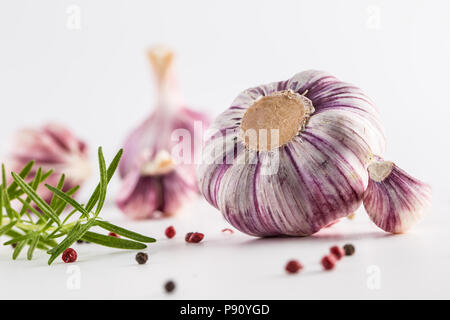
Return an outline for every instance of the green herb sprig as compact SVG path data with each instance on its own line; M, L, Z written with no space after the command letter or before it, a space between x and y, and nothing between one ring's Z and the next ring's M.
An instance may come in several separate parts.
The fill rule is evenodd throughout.
M50 256L48 261L49 265L68 248L77 241L81 240L112 248L140 250L147 248L146 243L152 243L156 241L154 238L148 237L112 224L103 220L99 217L106 199L107 187L117 168L124 150L119 151L107 168L101 146L98 150L100 181L86 204L81 204L72 197L79 188L78 186L64 192L65 175L62 175L56 187L45 185L53 194L51 201L48 203L38 195L37 189L53 174L52 170L44 172L42 168L38 168L31 182L26 182L34 166L34 162L29 162L19 173L11 172L13 181L7 186L7 178L4 164L2 167L0 193L0 236L6 236L12 238L3 245L16 245L11 258L15 260L27 246L27 258L31 260L36 249L45 250ZM94 227L99 227L107 231L111 231L127 239L112 237L90 231ZM21 210L15 210L11 204L12 200L17 200L21 206ZM72 209L63 220L62 214L68 207ZM79 214L79 218L74 218L75 214Z

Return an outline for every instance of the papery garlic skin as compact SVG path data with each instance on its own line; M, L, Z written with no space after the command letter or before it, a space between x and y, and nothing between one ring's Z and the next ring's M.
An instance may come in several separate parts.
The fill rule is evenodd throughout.
M360 206L368 180L366 167L373 152L384 154L385 140L378 113L370 99L357 87L340 81L328 73L312 70L299 73L290 79L245 90L234 101L231 107L219 116L213 123L203 150L203 163L198 167L199 189L208 202L220 210L228 222L241 231L254 236L272 236L276 235L307 236L343 217L350 215ZM247 147L243 138L241 124L247 110L263 97L275 96L281 93L288 97L290 92L310 100L314 110L308 115L306 123L300 122L298 134L278 148L265 151ZM263 174L261 165L275 155L279 157L279 167L275 173Z
M202 113L186 108L179 92L173 69L173 61L174 55L172 51L163 47L155 47L149 51L149 60L154 69L157 93L157 98L155 111L136 129L127 138L124 145L124 154L119 169L120 174L123 180L123 185L117 198L117 205L128 216L135 219L144 219L170 216L177 213L191 200L198 195L198 189L196 181L195 158L202 141L202 132L209 126L209 117ZM189 142L183 152L190 152L190 156L180 160L173 157L172 152L179 143L173 136L174 132L184 133Z
M392 233L402 233L408 230L421 220L430 210L431 204L431 187L413 177L390 161L384 161L377 156L372 163L368 166L369 178L368 186L364 194L363 203L366 211L373 222L384 231Z
M66 127L55 123L51 123L38 128L30 128L19 130L13 139L14 147L11 152L9 158L8 165L12 171L18 172L30 161L35 161L34 170L40 167L45 171L54 170L54 172L46 181L49 185L56 186L62 174L66 176L63 191L66 191L76 186L81 185L91 176L91 166L89 161L87 145L77 137ZM44 186L40 186L38 192L44 200L50 201L52 197L52 193ZM30 180L36 172L32 171L29 176Z

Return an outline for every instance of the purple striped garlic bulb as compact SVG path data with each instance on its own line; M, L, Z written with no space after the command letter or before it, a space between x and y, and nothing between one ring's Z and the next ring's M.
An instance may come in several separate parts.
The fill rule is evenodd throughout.
M195 171L195 155L202 142L202 131L209 123L208 117L185 107L180 95L173 69L173 61L174 55L172 51L162 47L157 47L149 51L148 57L155 73L157 96L155 111L138 127L128 137L124 145L124 154L119 169L123 184L117 199L117 205L125 214L135 219L144 219L170 216L177 213L188 202L198 195ZM182 147L179 146L182 139Z
M208 202L220 210L228 222L241 231L254 236L269 236L280 235L303 236L311 235L341 218L351 215L361 204L368 181L367 166L373 153L383 154L385 146L383 130L378 114L371 100L358 87L342 82L328 73L317 71L304 71L287 80L263 85L243 91L234 101L231 106L213 122L203 149L203 159L198 168L199 186L201 192Z
M380 158L376 157L374 161L368 166L369 178L369 183L364 195L363 201L365 209L372 221L379 227L385 231L392 233L402 233L408 230L418 222L425 215L429 212L431 205L431 187L411 176L393 163L389 161L384 161Z
M10 152L9 165L13 171L18 172L30 161L35 161L35 165L28 179L32 179L38 167L42 167L44 172L52 169L55 172L47 179L46 183L56 187L62 174L65 174L65 184L62 190L67 191L76 186L81 185L90 177L91 171L88 155L87 145L65 126L59 124L51 123L38 128L28 128L18 131L13 140L14 149ZM52 197L52 193L43 185L39 187L38 192L44 200L50 201Z

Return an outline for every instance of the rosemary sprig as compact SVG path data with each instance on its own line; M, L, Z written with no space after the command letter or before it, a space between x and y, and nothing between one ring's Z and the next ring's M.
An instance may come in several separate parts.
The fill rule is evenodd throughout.
M148 237L115 225L103 220L99 217L103 208L106 199L107 187L119 164L123 151L119 151L107 168L101 146L98 150L100 181L85 206L73 198L78 186L66 192L63 191L66 176L62 175L56 186L44 185L54 194L49 204L36 193L39 188L54 171L43 172L42 168L38 168L32 180L27 183L27 179L33 170L34 162L30 162L18 173L11 172L13 181L8 185L4 165L2 165L2 176L0 188L0 236L5 236L11 238L4 245L16 244L12 257L16 259L28 245L27 259L31 260L36 249L45 250L50 256L48 261L49 265L68 248L79 239L112 248L140 250L146 248L145 243L152 243L156 241L154 238ZM93 227L98 227L118 234L127 239L112 237L89 231ZM67 207L71 208L70 212L64 219L60 217ZM13 200L19 205L19 209L11 204ZM78 212L79 218L74 218ZM61 239L58 243L55 239Z

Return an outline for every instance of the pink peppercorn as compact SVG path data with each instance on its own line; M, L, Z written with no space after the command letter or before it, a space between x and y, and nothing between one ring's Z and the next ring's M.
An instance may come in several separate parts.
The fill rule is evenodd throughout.
M176 235L176 231L174 227L172 226L170 226L166 228L165 233L166 237L170 239L174 237Z
M289 274L294 274L299 272L299 271L303 269L303 267L300 262L299 262L296 260L289 260L285 267L286 272L291 273Z
M117 234L113 232L111 232L110 231L109 236L117 238L119 238L121 237Z
M186 234L185 241L189 243L198 243L202 241L204 237L204 234L196 232L195 233L191 232L190 232Z
M69 248L65 250L62 255L62 260L66 263L71 263L76 261L77 259L77 254L75 250L71 248Z
M344 249L338 246L334 246L330 248L330 253L335 256L336 259L339 260L343 257L344 257L345 253Z
M334 268L336 264L336 260L335 256L331 254L331 255L326 256L322 258L321 263L325 270L330 270L334 269Z

